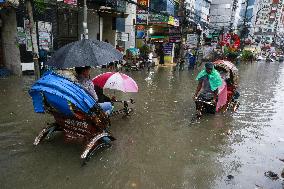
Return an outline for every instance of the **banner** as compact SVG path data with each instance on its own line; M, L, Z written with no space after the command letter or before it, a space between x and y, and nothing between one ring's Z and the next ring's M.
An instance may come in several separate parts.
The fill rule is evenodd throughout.
M142 25L146 25L147 23L147 16L148 18L147 14L137 14L136 17L136 24Z
M153 24L168 24L169 17L164 15L156 14L150 14L148 18L148 23Z

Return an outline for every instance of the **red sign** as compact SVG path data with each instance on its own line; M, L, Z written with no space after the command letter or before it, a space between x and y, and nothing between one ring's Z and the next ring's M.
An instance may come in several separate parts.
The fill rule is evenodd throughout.
M136 30L145 30L145 26L141 25L136 25Z
M136 13L139 14L143 14L147 13L148 5L148 0L137 0L137 4L142 6L140 7L141 6L137 6Z

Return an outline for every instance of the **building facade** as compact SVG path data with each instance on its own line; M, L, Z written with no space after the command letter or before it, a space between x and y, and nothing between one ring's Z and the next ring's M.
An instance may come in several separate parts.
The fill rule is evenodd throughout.
M201 26L203 30L209 28L209 16L210 8L212 0L197 0L195 1L194 12L194 21L200 25Z
M237 24L239 19L238 14L239 16L239 11L238 7L239 7L240 0L212 0L210 8L210 24L211 32L218 30L224 29L225 32L237 28Z
M259 0L257 4L257 16L256 16L254 28L255 28L254 33L255 39L263 44L264 43L271 44L275 44L278 39L283 31L283 4L282 0Z

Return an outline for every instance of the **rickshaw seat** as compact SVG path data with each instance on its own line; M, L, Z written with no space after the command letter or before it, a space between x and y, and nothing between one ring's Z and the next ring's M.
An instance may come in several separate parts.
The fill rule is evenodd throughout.
M52 72L46 74L34 84L29 92L33 99L34 111L37 113L45 113L45 104L51 107L58 112L66 116L74 116L71 105L85 114L90 115L93 107L101 108L105 112L109 114L112 110L112 106L110 102L104 103L98 103L92 98L90 94L86 91L79 85L63 77L58 75Z

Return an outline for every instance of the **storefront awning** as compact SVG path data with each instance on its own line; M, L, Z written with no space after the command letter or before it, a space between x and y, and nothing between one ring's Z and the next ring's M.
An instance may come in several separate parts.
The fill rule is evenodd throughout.
M164 39L166 37L164 36L151 36L152 39Z

